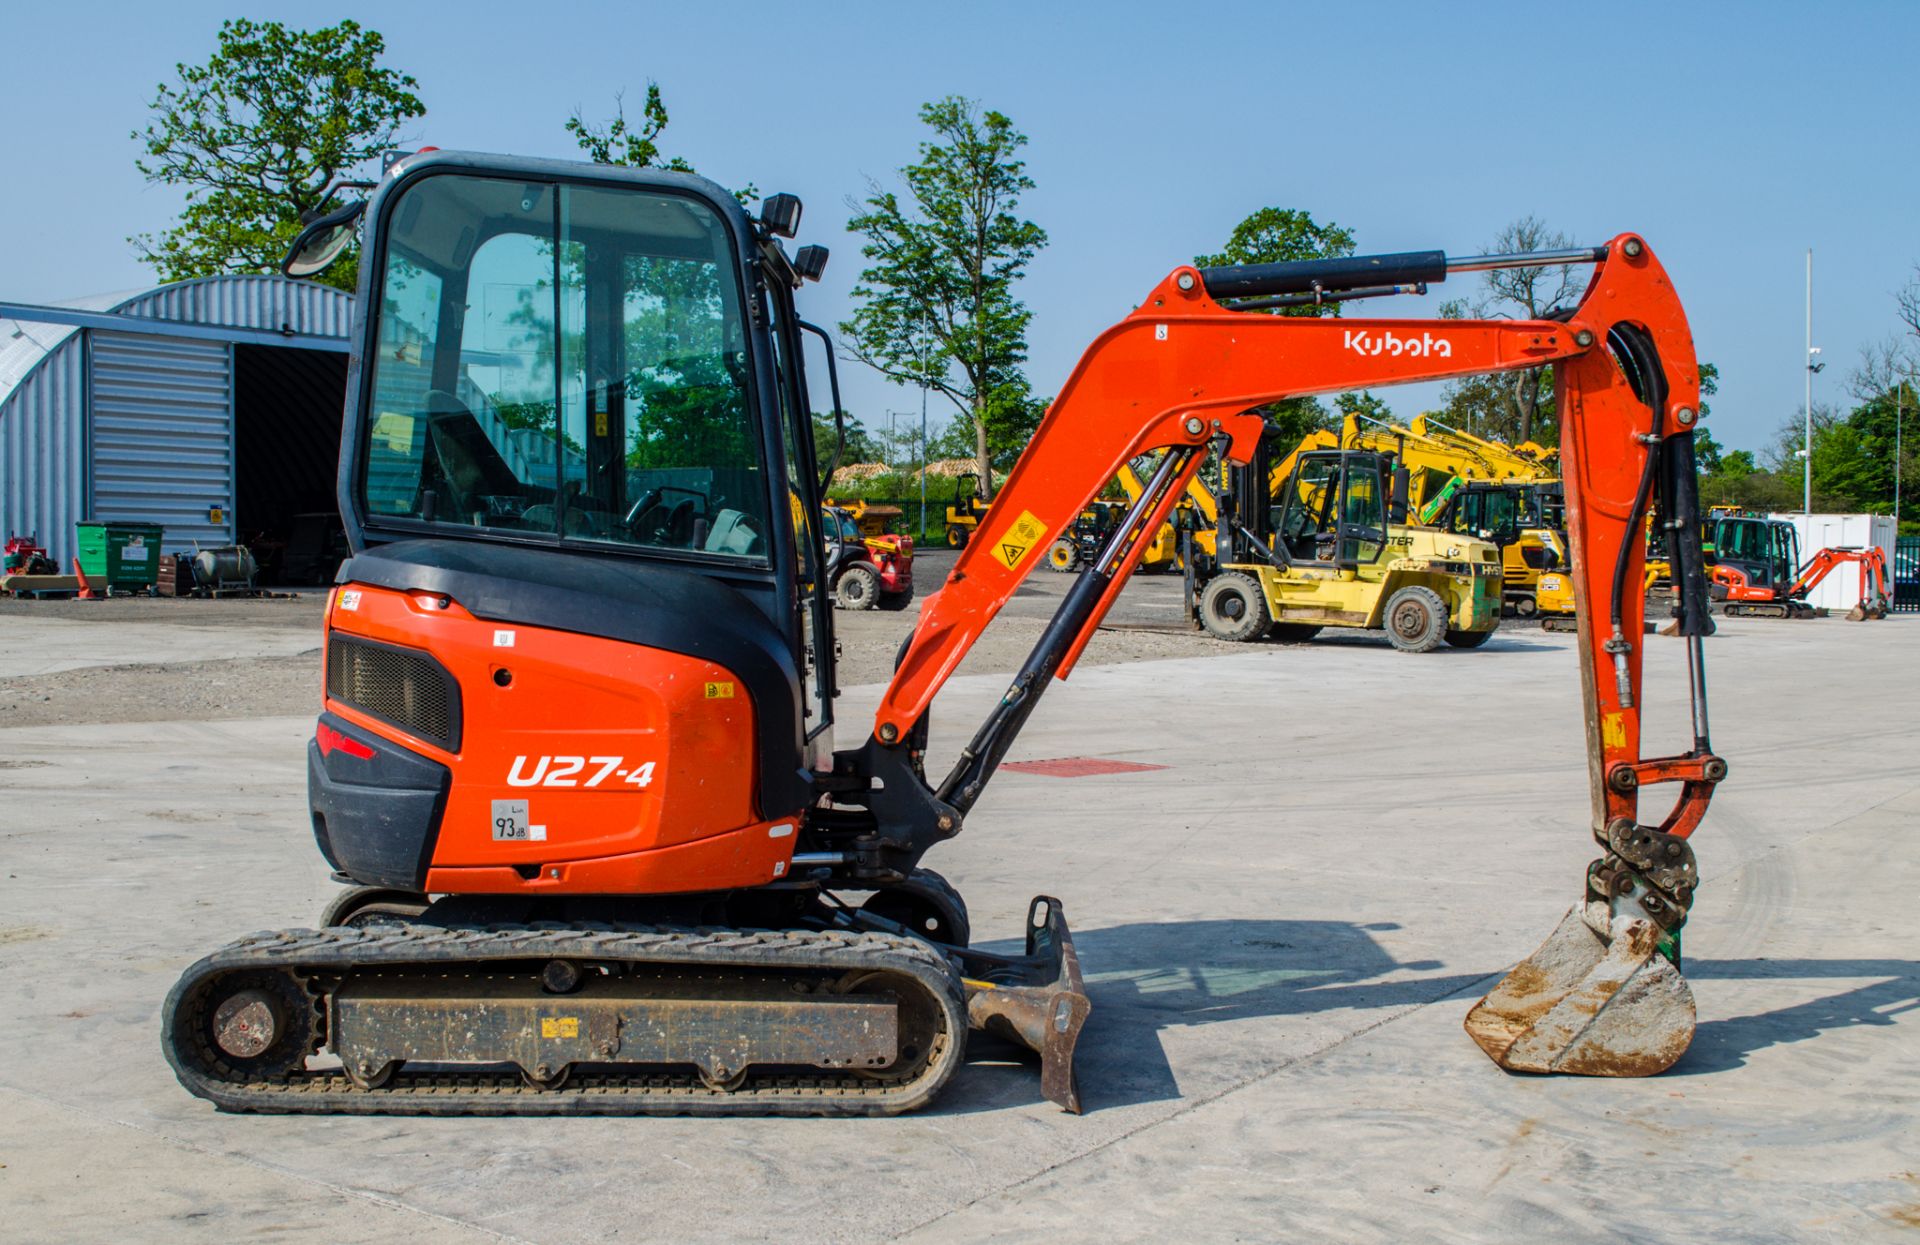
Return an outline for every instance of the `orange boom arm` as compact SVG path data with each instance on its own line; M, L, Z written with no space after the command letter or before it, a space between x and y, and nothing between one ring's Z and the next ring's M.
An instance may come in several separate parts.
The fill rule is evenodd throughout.
M1557 365L1567 508L1578 590L1596 831L1637 824L1637 792L1643 783L1681 781L1684 793L1661 829L1683 838L1697 823L1724 765L1708 752L1697 636L1705 633L1704 585L1697 546L1689 563L1698 601L1681 627L1694 645L1695 749L1685 757L1649 760L1640 756L1643 616L1641 523L1656 497L1692 508L1692 437L1698 403L1698 370L1686 317L1664 270L1640 238L1626 234L1576 259L1594 263L1593 281L1566 320L1521 322L1303 318L1254 314L1216 301L1214 286L1260 291L1263 272L1314 265L1171 272L1136 310L1089 346L1015 467L980 535L961 554L944 587L931 597L876 714L873 744L886 749L910 740L936 693L1055 538L1129 458L1166 449L1163 466L1093 570L1088 571L1010 691L999 731L991 720L939 795L965 811L1050 676L1064 677L1117 594L1142 544L1129 534L1154 530L1197 467L1204 445L1219 437L1232 461L1248 461L1262 429L1257 407L1286 397ZM1423 259L1429 271L1492 266L1495 260L1454 262L1431 255L1376 257L1388 265Z

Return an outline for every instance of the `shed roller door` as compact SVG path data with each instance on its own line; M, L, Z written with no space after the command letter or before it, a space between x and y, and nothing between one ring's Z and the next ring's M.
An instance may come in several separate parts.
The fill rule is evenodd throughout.
M92 516L99 520L153 522L165 526L165 550L177 552L232 543L233 460L231 355L228 344L94 330L90 335L92 442ZM221 521L209 520L216 508Z

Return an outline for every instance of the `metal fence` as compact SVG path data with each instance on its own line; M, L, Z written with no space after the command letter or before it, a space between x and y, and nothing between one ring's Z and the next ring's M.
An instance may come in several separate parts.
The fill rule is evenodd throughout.
M1901 537L1896 539L1893 570L1894 580L1894 608L1899 611L1920 612L1920 537Z

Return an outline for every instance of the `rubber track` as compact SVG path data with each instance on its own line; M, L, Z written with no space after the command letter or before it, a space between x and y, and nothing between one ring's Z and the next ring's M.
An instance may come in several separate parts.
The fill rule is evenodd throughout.
M449 928L415 925L266 932L243 938L202 959L184 973L167 998L162 1017L164 1052L184 1088L226 1110L244 1112L445 1115L887 1115L910 1111L931 1102L962 1060L967 1029L962 982L952 963L924 941L871 932L635 927L596 924ZM404 1065L382 1089L358 1090L342 1071L298 1071L271 1078L228 1080L206 1064L220 1058L202 1038L197 1019L214 978L239 970L278 970L325 978L378 969L476 968L497 961L555 958L752 969L888 970L916 979L926 988L945 1024L923 1069L902 1083L836 1072L754 1076L735 1091L709 1090L691 1071L683 1076L653 1070L576 1074L560 1089L531 1088L512 1072L433 1071L410 1075Z

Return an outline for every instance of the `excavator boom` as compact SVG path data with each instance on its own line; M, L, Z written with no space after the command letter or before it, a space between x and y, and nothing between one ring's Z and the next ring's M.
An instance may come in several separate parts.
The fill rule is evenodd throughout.
M997 709L935 794L941 834L954 833L1051 677L1065 678L1139 556L1138 534L1163 521L1213 441L1232 462L1250 461L1263 426L1255 408L1288 397L1556 365L1561 452L1576 593L1594 834L1603 851L1590 870L1585 897L1547 946L1552 970L1525 963L1474 1011L1468 1030L1503 1067L1620 1075L1658 1072L1679 1056L1693 1033L1692 1003L1677 969L1677 933L1693 897L1694 862L1686 842L1727 768L1708 743L1702 638L1708 631L1704 563L1699 546L1693 433L1698 407L1698 369L1687 320L1666 273L1641 239L1628 233L1595 250L1450 261L1440 252L1215 269L1177 268L1085 352L943 587L929 599L877 710L868 758L915 747L931 700L1055 538L1129 459L1163 450L1162 463L1096 564L1077 583ZM1264 307L1312 292L1443 280L1448 272L1545 263L1592 264L1594 276L1578 306L1564 320L1511 322L1304 318L1260 315L1225 300L1232 295ZM1689 647L1692 749L1677 757L1642 755L1643 525L1649 512L1675 536L1680 635ZM1641 787L1677 783L1680 794L1664 819L1646 825L1638 813Z

